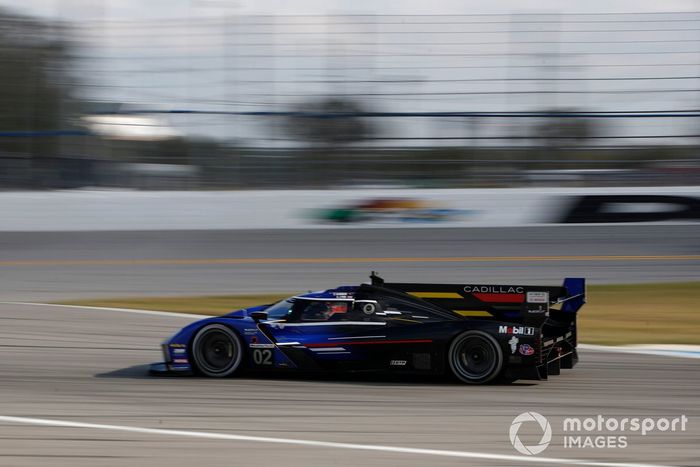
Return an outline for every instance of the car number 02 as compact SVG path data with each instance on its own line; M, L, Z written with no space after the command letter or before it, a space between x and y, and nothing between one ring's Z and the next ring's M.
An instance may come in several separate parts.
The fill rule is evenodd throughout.
M252 354L253 360L256 365L272 365L272 349L254 349Z

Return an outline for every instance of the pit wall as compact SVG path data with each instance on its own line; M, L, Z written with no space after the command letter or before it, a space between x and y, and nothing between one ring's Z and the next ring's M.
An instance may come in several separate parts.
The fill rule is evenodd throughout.
M438 190L365 189L320 191L308 190L232 191L204 192L182 191L86 191L0 192L0 231L59 231L279 229L337 228L458 227L510 227L551 224L643 222L700 223L700 187L655 187L651 188L511 189L460 189Z

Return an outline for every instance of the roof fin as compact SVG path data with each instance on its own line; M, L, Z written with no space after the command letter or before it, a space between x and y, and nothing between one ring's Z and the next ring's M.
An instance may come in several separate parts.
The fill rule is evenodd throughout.
M370 275L371 283L373 285L377 286L381 286L384 284L384 280L378 275L376 271L372 271Z

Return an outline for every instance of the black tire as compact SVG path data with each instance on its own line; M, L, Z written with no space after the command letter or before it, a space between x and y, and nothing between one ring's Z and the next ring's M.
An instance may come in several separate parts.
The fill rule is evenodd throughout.
M454 339L449 348L448 355L448 362L453 374L464 383L473 384L483 384L491 381L501 374L503 366L503 352L497 341L491 336L483 331L471 330L461 334Z
M220 324L210 324L199 330L192 341L192 355L195 368L198 372L206 376L222 378L232 375L240 366L243 354L243 347L240 339L232 329Z

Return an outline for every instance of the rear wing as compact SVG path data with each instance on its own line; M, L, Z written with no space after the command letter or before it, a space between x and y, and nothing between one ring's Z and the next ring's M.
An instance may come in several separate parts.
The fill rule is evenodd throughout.
M559 310L564 313L576 313L585 303L585 278L566 278L561 286L498 285L494 284L437 284L415 283L386 283L374 273L371 277L372 284L407 293L445 309L451 310L463 316L482 317L495 317L506 320L522 319L526 321L543 321L549 314L550 308Z

